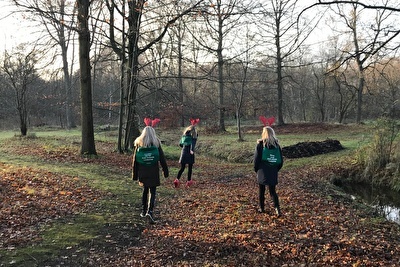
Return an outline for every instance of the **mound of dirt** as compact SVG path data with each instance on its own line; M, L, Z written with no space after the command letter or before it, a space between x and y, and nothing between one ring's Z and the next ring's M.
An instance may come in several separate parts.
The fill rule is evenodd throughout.
M338 151L344 148L338 140L328 139L324 141L312 142L301 142L294 145L288 146L282 148L282 152L284 157L291 158L310 157L316 155L328 153Z

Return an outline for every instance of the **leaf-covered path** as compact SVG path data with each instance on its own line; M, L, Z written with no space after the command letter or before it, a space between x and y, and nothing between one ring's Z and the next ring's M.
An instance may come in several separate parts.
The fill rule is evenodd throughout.
M251 166L239 165L236 169L232 169L232 165L210 163L197 163L205 171L195 173L196 185L190 188L180 188L175 191L172 198L159 195L157 212L158 222L154 225L148 224L137 245L127 248L116 255L104 255L106 259L97 259L101 265L103 260L114 266L400 266L400 240L399 226L389 222L380 222L364 209L354 207L349 199L313 178L324 175L324 171L310 169L306 170L282 171L278 188L283 214L280 218L274 216L272 206L266 214L257 214L257 188ZM163 186L171 186L171 178Z

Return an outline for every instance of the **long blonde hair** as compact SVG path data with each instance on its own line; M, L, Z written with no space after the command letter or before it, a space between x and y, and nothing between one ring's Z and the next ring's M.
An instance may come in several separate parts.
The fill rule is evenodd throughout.
M263 139L264 146L271 146L278 147L279 145L279 141L277 137L276 136L275 131L269 126L265 126L267 127L264 127L261 135L262 141Z
M186 128L185 129L183 132L184 135L186 135L186 133L190 132L190 134L192 137L192 138L196 139L198 137L196 128L194 127L196 126L191 125Z
M161 142L160 141L156 134L156 133L153 127L149 126L146 126L142 131L141 135L135 139L134 144L136 146L147 147L154 146L159 147Z

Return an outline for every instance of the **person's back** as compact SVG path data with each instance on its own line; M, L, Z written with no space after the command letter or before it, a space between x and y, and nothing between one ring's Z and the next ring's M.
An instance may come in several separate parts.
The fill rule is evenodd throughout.
M265 194L266 186L268 186L270 195L274 203L275 212L279 216L281 216L281 213L278 196L276 192L276 186L278 183L278 171L282 168L283 164L283 160L282 151L277 138L273 129L269 126L265 126L261 135L261 139L258 139L254 154L254 169L259 187L259 203L260 207L258 211L264 214L265 210Z
M138 180L140 185L143 186L142 203L142 211L141 216L149 218L150 222L154 223L155 221L153 215L156 193L156 187L161 185L159 170L160 164L165 178L169 177L169 172L164 153L162 149L160 140L157 136L153 127L146 124L150 121L145 119L146 126L139 137L135 139L134 143L135 149L134 147L132 170L132 176L133 180Z
M181 166L178 172L177 177L174 181L174 185L176 188L180 186L180 179L185 169L185 166L188 165L188 175L187 179L186 186L189 187L193 184L192 175L193 165L195 162L195 151L198 135L195 125L199 122L199 119L191 119L191 125L184 130L180 140L179 145L182 149L181 150L181 154L179 160Z

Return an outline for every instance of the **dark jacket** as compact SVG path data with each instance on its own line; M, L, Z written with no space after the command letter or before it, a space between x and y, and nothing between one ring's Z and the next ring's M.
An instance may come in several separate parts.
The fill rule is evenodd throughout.
M135 147L133 155L132 174L132 179L137 180L145 186L148 187L160 186L160 163L161 165L164 177L166 178L169 176L169 172L164 153L160 145L158 149L159 153L159 161L154 165L150 166L146 166L139 163L135 160L136 155L137 147Z
M254 170L257 174L257 180L259 184L268 185L277 185L278 183L278 173L281 168L282 168L283 164L283 160L281 147L279 147L279 148L281 152L281 164L277 166L272 166L268 165L265 161L262 161L263 142L261 139L257 144L254 155Z
M195 162L195 158L194 154L191 154L190 151L196 152L195 151L196 144L197 140L197 137L195 138L192 137L192 140L191 145L183 145L182 143L178 144L182 147L181 154L179 159L179 163L184 164L194 164Z

